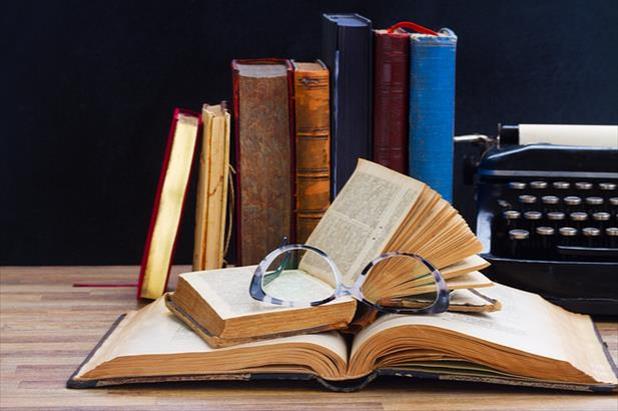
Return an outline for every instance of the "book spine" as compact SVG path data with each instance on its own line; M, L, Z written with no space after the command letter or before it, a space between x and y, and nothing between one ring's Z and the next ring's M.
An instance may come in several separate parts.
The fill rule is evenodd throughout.
M297 69L294 75L296 145L296 242L304 243L319 221L330 204L330 129L329 98L329 74L326 68L320 71Z
M374 31L374 72L373 95L373 161L404 174L407 173L408 124L409 60L410 35L403 33L388 33L384 31Z
M249 265L256 264L269 252L280 245L283 236L295 241L294 146L293 68L290 61L282 59L237 59L232 61L236 180L235 201L236 261L238 265ZM278 78L265 77L261 78L241 76L238 65L251 65L253 64L280 64L286 66L285 97L280 92L280 83L274 84Z
M439 36L425 35L411 35L410 52L409 147L409 175L422 181L438 192L448 201L452 201L454 112L455 84L455 59L457 38L449 29L442 29Z
M358 15L354 15L362 24L351 26L340 25L330 20L328 15L323 15L323 31L322 56L331 73L331 195L333 199L352 175L359 158L370 159L372 150L371 133L372 52L371 43L372 38L371 21Z

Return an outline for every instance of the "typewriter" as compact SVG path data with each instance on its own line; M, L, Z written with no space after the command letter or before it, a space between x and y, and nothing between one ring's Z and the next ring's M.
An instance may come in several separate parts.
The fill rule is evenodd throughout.
M487 274L498 282L541 294L547 299L572 311L605 315L618 315L618 148L584 147L544 144L530 144L490 148L481 159L477 172L477 234L484 246L484 257L492 263Z

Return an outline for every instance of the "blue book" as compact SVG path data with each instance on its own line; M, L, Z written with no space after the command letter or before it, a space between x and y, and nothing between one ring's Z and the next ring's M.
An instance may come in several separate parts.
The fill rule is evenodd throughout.
M409 175L426 183L439 193L448 201L452 202L453 180L453 152L455 80L455 61L457 37L450 29L441 29L439 35L411 34L410 61L409 127Z

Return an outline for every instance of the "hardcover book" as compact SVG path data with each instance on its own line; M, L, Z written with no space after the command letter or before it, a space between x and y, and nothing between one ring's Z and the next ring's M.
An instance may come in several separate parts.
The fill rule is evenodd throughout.
M372 50L371 46L372 34L370 20L357 14L324 14L322 21L322 59L330 70L331 106L331 198L335 197L353 172L358 158L371 159L371 117Z
M219 268L223 266L224 251L225 247L227 205L228 199L230 148L230 116L224 104L219 105L204 105L202 111L203 130L202 143L202 148L199 158L199 176L197 186L195 230L194 238L193 271Z
M196 148L199 129L201 122L198 114L177 108L174 112L161 172L159 180L148 233L142 259L137 290L137 298L155 299L162 295L165 291L172 262L189 182Z
M274 379L281 386L284 380L316 380L331 390L351 391L361 388L380 375L540 387L556 389L607 392L616 391L618 383L615 365L589 317L569 312L546 301L537 295L500 285L488 289L492 297L503 302L502 311L472 316L460 313L445 313L438 315L384 315L348 342L337 332L300 335L255 342L224 348L213 348L167 310L162 298L138 311L130 312L119 319L67 382L68 388L88 388L122 384L169 381L248 380Z
M293 62L294 70L294 85L296 142L296 243L304 243L319 221L330 204L330 127L329 94L329 72L325 65L319 60L315 62Z
M453 177L455 94L455 61L457 37L449 29L441 29L436 35L417 33L410 35L410 77L409 118L409 175L420 180L433 187L448 201L452 201Z
M408 140L409 57L410 38L409 33L402 31L374 30L373 35L374 56L373 107L373 161L399 172L407 174Z
M293 241L295 229L293 210L295 206L294 193L294 139L293 72L291 63L287 60L275 59L259 59L255 60L232 60L233 75L236 171L236 211L237 265L255 264L269 251L280 244L284 235Z

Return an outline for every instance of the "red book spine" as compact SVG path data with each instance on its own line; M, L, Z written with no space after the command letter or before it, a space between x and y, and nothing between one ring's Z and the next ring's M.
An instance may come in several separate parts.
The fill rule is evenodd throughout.
M385 30L375 30L374 35L374 64L373 115L373 160L378 163L402 173L407 174L408 140L408 106L409 84L409 55L410 39L409 34L402 32L389 33Z

